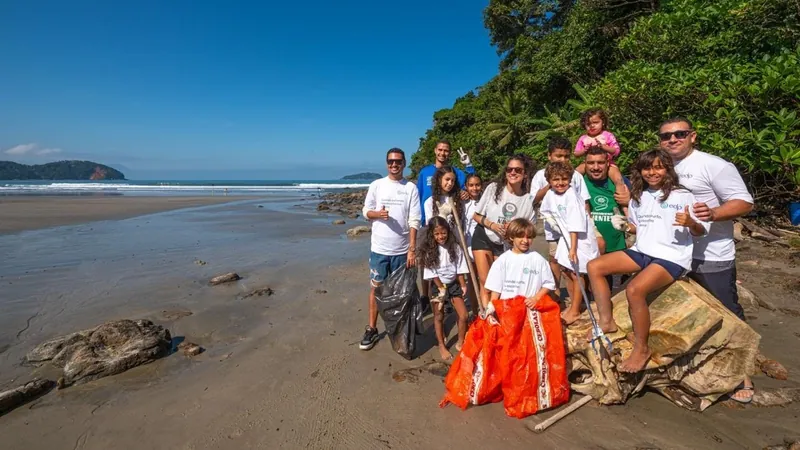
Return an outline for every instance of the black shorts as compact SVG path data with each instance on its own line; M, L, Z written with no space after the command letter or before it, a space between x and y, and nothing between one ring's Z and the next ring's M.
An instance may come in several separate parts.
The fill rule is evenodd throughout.
M458 297L463 299L464 294L458 281L456 280L452 282L445 285L446 293L445 298L449 300L454 297ZM431 285L431 297L437 297L439 292L438 286L434 282Z
M490 240L486 233L485 228L479 224L475 228L472 237L471 246L473 251L490 251L495 257L502 255L505 250L504 245L500 244L497 244Z

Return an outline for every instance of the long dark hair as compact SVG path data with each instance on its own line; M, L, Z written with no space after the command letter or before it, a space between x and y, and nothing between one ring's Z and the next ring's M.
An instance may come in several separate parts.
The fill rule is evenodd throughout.
M664 181L660 189L663 194L660 200L662 202L666 201L672 191L686 188L680 185L679 178L674 169L674 164L670 156L664 151L659 148L654 148L640 155L634 165L631 177L632 188L631 189L631 197L638 202L640 202L642 192L649 187L641 174L642 170L652 167L655 160L659 160L661 164L666 170Z
M506 188L507 183L506 168L508 167L508 163L514 160L518 161L522 163L525 171L521 187L523 194L529 193L532 179L535 171L535 163L529 156L522 154L515 154L508 159L495 182L496 184L495 203L499 203L504 189Z
M420 256L423 268L433 269L439 266L439 257L438 244L434 237L434 232L436 228L440 226L446 229L448 233L448 238L443 246L447 249L451 263L456 265L458 261L457 257L456 244L451 228L446 220L438 216L435 216L429 221L424 243L421 248L421 254Z
M454 210L453 214L458 214L458 216L463 222L464 214L463 207L460 198L461 189L460 188L457 175L454 169L451 166L445 165L436 170L433 181L432 196L432 211L434 216L438 216L439 210L437 201L438 202L441 196L445 196L449 197L452 206ZM452 190L448 193L444 193L442 190L440 181L444 175L449 173L452 173L454 177L454 185Z

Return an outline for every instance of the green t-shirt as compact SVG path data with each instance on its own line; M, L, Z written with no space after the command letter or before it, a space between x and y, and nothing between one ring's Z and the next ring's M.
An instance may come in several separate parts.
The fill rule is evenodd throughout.
M614 198L615 186L609 178L602 182L596 182L590 179L588 175L584 175L585 183L591 198L589 199L592 212L591 214L596 226L606 243L606 253L622 250L626 248L625 236L623 232L614 229L611 220L616 207L619 211L619 206Z

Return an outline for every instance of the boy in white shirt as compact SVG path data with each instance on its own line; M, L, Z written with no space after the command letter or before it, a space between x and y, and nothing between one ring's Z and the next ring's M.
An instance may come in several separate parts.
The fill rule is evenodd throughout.
M506 239L511 242L512 248L504 253L492 264L485 283L491 301L484 307L487 315L495 311L492 301L510 299L523 294L526 298L526 305L532 309L536 303L542 296L551 294L556 288L555 282L546 260L535 251L530 251L530 245L536 234L533 223L523 218L518 218L511 221L506 228Z
M587 272L587 263L600 255L593 225L585 208L585 202L579 198L571 184L572 175L576 173L569 163L555 162L548 165L545 175L551 187L542 201L540 212L556 231L560 230L555 256L555 260L562 269L568 280L568 289L571 301L569 308L565 311L562 317L567 326L577 320L581 314L582 296L579 281Z
M369 262L371 287L369 295L369 323L359 346L360 350L370 350L378 340L377 322L378 310L375 295L375 288L381 285L390 274L402 266L411 267L415 264L416 233L420 226L421 207L416 186L403 178L403 172L406 161L404 152L398 148L392 148L387 153L386 160L389 176L374 181L370 184L365 200L363 216L372 222L371 247Z
M563 137L554 137L550 139L548 146L548 159L550 163L558 162L565 163L569 163L572 146L569 140ZM550 266L556 281L560 284L561 272L560 266L556 260L556 252L559 235L545 220L544 227L545 240L548 242L548 252L550 260ZM538 170L532 179L531 188L531 192L534 196L534 204L540 204L547 193L550 189L550 184L545 176L545 169ZM583 177L578 171L574 171L571 177L570 184L578 196L586 205L587 212L590 211L589 202L591 198Z

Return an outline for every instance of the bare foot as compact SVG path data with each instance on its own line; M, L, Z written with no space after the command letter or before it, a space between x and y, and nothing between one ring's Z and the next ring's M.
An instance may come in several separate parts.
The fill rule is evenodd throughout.
M614 333L618 331L618 327L613 318L610 322L602 322L597 323L604 334L609 334ZM590 328L587 334L587 340L591 342L594 338L593 330L594 329Z
M575 322L576 321L580 318L580 313L576 313L569 309L562 314L562 321L568 326Z
M644 369L651 356L650 348L646 348L643 350L634 349L628 358L620 363L617 368L619 372L635 373Z
M452 355L445 345L439 345L439 349L441 358L445 361L447 361L451 360L453 356Z

